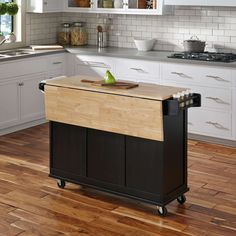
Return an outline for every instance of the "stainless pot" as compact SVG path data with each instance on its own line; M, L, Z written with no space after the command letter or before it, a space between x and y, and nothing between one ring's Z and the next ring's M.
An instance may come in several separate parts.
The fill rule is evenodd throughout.
M204 41L199 40L196 36L194 40L194 37L191 37L190 40L185 40L183 43L185 53L186 52L191 52L200 53L204 52L206 44L206 42Z

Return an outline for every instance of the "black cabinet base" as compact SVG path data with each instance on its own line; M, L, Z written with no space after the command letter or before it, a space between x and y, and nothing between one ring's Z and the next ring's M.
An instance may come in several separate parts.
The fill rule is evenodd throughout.
M86 128L55 122L50 122L50 176L59 180L58 185L61 189L65 187L65 182L70 182L104 191L118 195L127 197L153 204L163 208L158 209L159 214L163 216L167 213L164 207L172 201L178 199L178 202L184 203L186 199L183 194L188 191L187 182L187 110L183 110L174 116L164 116L164 142L150 140Z
M144 197L138 197L134 196L132 191L126 188L117 188L117 191L113 190L109 187L101 187L96 181L94 182L93 180L89 181L87 180L86 182L83 178L80 182L79 177L77 181L73 180L74 179L63 178L59 175L49 174L50 177L54 178L60 181L58 182L57 183L58 187L62 188L66 186L66 182L68 182L76 184L94 189L101 191L124 197L126 197L139 201L147 203L156 205L161 207L165 206L171 202L175 200L177 200L177 202L180 197L184 196L185 193L189 191L189 188L183 189L179 189L175 192L170 194L170 196L165 196L169 199L165 202L163 202L159 200L159 196L156 197L156 200L149 200L149 195L147 194L145 199L145 195L142 196ZM63 187L59 184L59 182L64 183Z

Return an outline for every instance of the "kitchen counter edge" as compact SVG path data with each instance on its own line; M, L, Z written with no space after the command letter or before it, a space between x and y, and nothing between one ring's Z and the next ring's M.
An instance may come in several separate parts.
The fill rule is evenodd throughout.
M194 60L167 58L172 54L177 52L165 51L151 51L143 52L136 50L138 49L130 48L122 48L110 47L99 49L95 46L81 46L79 47L68 47L64 48L70 53L84 55L86 55L103 56L121 58L132 59L144 60L161 62L170 63L176 63L190 65L208 66L215 67L220 67L231 68L236 69L236 62L227 63L219 62L200 61Z

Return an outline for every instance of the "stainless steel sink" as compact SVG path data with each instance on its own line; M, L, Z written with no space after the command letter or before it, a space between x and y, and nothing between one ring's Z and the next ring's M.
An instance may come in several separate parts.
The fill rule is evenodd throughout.
M34 52L27 50L8 50L10 51L5 51L1 52L0 50L0 58L13 57L18 56L22 56L31 54Z
M13 52L9 52L1 53L1 55L14 56L27 55L31 53L20 51L11 51Z

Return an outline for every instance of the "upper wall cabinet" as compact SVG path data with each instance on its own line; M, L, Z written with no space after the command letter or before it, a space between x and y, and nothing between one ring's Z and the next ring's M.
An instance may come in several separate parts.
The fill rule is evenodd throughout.
M63 10L64 5L64 0L27 0L27 12L36 13L47 13L58 12L62 12Z
M170 13L172 9L170 6L164 6L164 0L65 0L64 3L64 9L65 11L74 12L89 12L98 13L121 14L133 14L154 15L161 15L166 13Z
M236 0L165 0L165 5L179 5L196 6L232 6L236 6Z

